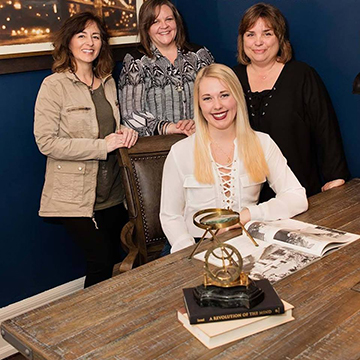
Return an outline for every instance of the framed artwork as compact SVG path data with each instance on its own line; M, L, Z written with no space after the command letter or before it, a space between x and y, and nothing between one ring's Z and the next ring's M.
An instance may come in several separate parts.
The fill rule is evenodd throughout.
M65 19L73 15L83 11L93 11L105 20L109 30L111 45L122 44L132 44L138 42L138 13L143 0L0 0L0 58L4 59L17 57L32 56L36 53L48 54L52 49L52 38L54 33L58 30Z

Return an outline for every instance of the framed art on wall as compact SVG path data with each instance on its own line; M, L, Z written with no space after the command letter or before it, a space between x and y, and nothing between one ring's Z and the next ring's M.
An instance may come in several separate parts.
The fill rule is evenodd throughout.
M138 42L138 25L137 21L139 9L144 0L0 0L0 58L12 58L17 57L32 56L39 53L48 54L52 49L52 38L54 33L58 30L65 19L77 13L84 11L90 11L94 12L104 19L109 29L111 45L124 44L132 44Z

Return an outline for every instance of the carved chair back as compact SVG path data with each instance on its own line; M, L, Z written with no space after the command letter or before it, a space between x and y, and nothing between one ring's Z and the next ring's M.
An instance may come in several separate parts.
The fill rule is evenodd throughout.
M159 217L162 175L164 162L172 145L186 136L182 135L172 135L160 136L141 137L133 148L128 149L124 148L119 149L118 156L124 186L129 217L129 221L124 227L121 234L121 241L124 248L128 251L128 255L120 265L120 272L129 271L132 267L146 263L159 257L165 243L166 238L162 230Z

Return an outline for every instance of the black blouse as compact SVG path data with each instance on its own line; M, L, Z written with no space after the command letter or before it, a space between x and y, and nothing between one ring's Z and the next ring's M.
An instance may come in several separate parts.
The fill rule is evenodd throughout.
M304 63L296 61L286 63L273 88L259 93L251 91L247 75L246 66L238 65L234 69L242 85L248 108L250 124L254 130L264 132L270 135L277 144L287 159L290 167L306 190L308 197L321 191L321 186L329 181L337 179L349 179L349 173L344 153L339 125L330 98L322 81L314 69ZM263 194L262 200L270 198L270 193L266 190L267 194Z

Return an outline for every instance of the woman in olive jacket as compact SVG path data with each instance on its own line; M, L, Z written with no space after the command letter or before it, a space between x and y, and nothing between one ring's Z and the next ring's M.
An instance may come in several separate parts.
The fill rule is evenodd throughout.
M115 150L121 147L132 147L137 139L136 131L120 126L120 118L115 83L111 75L112 63L106 30L101 20L91 13L85 12L74 16L65 21L54 42L54 55L53 74L44 80L39 91L35 107L34 135L39 149L47 158L45 182L42 194L39 216L59 218L84 252L87 264L85 287L89 286L111 277L113 266L118 260L120 248L120 232L127 219L127 213L123 205L124 195Z

